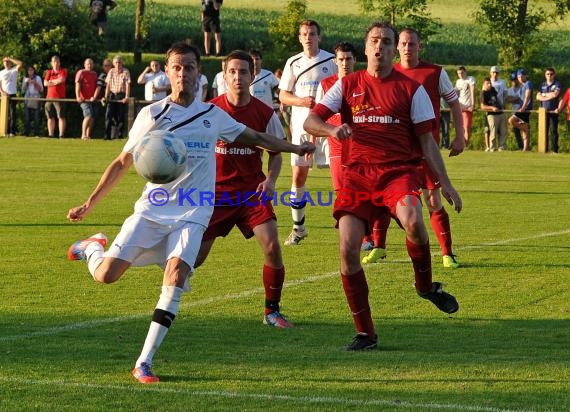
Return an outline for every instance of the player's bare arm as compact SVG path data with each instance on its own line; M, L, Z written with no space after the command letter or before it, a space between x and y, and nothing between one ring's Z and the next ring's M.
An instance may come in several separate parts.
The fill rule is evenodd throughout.
M238 136L238 137L235 141L240 143L260 147L275 152L287 152L294 153L300 156L314 152L316 148L314 144L309 142L304 142L300 145L293 144L266 133L258 132L248 127Z
M313 108L315 104L315 98L311 96L301 97L296 96L291 91L281 90L279 96L280 102L286 105L302 107Z
M315 136L332 136L338 139L338 140L342 140L350 137L352 133L352 129L348 124L344 123L340 126L334 126L326 122L314 113L310 113L305 121L303 126L304 130L311 134Z
M84 204L69 210L67 217L71 222L78 222L88 215L94 206L108 194L111 190L122 178L133 162L133 158L131 154L123 151L118 157L111 162L104 172L98 184Z
M276 181L280 173L281 168L282 164L282 157L280 153L269 152L268 169L267 175L265 180L259 184L256 190L259 195L259 200L263 200L263 196L262 193L265 193L266 197L272 197L275 191Z
M455 210L459 213L462 208L462 201L459 195L452 185L446 171L445 166L438 147L430 131L419 136L419 137L423 153L423 155L431 169L438 175L440 181L442 194L449 203L451 205L453 205Z
M453 122L455 126L455 137L451 144L451 149L448 157L456 156L463 152L465 148L465 144L464 131L463 121L461 111L461 105L457 99L449 103L450 111L453 118Z

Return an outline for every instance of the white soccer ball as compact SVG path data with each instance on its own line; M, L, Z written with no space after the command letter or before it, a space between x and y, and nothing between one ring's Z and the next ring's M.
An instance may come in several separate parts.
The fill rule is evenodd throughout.
M156 184L163 184L171 182L178 178L186 169L187 151L184 142L172 133L165 130L153 130L146 134L140 142L135 147L133 151L134 166L138 174L150 182Z

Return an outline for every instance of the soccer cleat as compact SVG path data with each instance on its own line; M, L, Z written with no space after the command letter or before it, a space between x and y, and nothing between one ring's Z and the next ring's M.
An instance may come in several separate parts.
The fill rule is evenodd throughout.
M443 263L443 267L455 269L459 267L459 264L456 259L455 255L443 255L442 259Z
M374 249L374 245L373 241L369 240L366 240L362 242L361 247L361 251L369 251Z
M278 328L292 328L294 325L287 320L283 314L278 311L274 311L264 316L263 322L265 325L272 326Z
M377 347L377 335L372 339L368 334L364 333L358 333L350 344L345 347L345 351L352 351L369 350L373 349Z
M289 246L297 245L304 239L308 236L308 230L304 229L303 230L293 229L292 231L286 240L285 239L284 245Z
M85 252L86 248L93 242L101 244L104 248L107 242L107 237L102 233L98 233L86 239L77 241L71 245L68 251L67 256L69 260L86 260Z
M385 249L381 248L374 248L368 255L362 258L362 263L364 264L375 263L379 262L379 260L386 258L387 255Z
M439 282L433 282L431 291L424 293L417 292L419 296L432 302L437 308L446 313L451 314L457 312L459 308L459 305L455 297L448 293L443 290L443 284Z
M158 383L159 379L151 370L151 366L143 362L142 364L134 368L132 372L133 377L138 380L138 382L145 384L152 383Z

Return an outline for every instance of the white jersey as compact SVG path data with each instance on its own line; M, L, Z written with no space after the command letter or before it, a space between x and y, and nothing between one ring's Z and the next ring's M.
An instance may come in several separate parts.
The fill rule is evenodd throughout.
M215 89L217 94L215 95L218 96L227 93L228 89L228 87L225 81L224 76L224 72L220 70L215 76L212 82L212 89Z
M204 101L207 97L208 80L206 76L204 74L200 74L197 80L196 79L195 90L195 96L197 96L200 100Z
M279 81L271 71L265 69L261 69L260 73L255 76L250 86L250 94L255 97L267 104L268 106L273 107L273 89L279 85Z
M132 153L135 146L148 131L158 129L169 130L184 141L188 151L187 171L171 183L161 185L149 183L145 185L142 195L135 204L135 213L157 223L168 225L181 221L193 222L207 226L213 210L213 205L205 198L215 193L216 164L215 155L216 143L218 139L231 143L245 130L246 126L234 120L231 116L215 105L201 102L197 99L187 108L174 103L168 97L160 101L144 107L138 115L129 134L129 138L122 151ZM157 205L166 199L163 205Z
M163 99L167 96L167 91L164 91L153 93L153 87L160 88L164 88L170 85L170 81L166 75L163 71L156 72L158 73L152 72L147 73L144 75L145 89L145 100L150 101L155 101Z
M313 58L308 57L302 52L289 58L286 63L283 72L279 85L279 89L291 92L298 97L305 97L309 96L316 97L317 88L321 80L332 75L337 73L338 69L334 61L334 55L321 49L317 56ZM303 124L311 109L304 107L292 106L291 119L291 131L294 139L304 133Z

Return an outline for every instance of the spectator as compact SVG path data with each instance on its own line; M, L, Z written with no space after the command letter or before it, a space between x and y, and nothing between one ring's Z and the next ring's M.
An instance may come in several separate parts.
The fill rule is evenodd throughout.
M108 73L113 66L111 60L106 58L102 64L102 70L99 74L97 80L97 87L95 93L95 99L100 101L103 108L106 106L106 101L105 103L104 97L106 89L106 83L105 81ZM110 128L109 121L106 115L106 110L103 110L105 131Z
M117 5L115 1L111 0L90 0L90 13L89 15L91 23L97 28L99 36L104 35L106 29L108 17L108 10L114 9Z
M75 79L75 88L76 100L80 105L84 118L82 124L82 140L87 140L91 139L94 122L95 112L94 100L96 99L95 94L97 87L97 82L98 78L97 73L93 70L94 64L93 60L91 58L87 58L84 62L84 69L77 71Z
M490 136L488 144L489 149L488 151L493 152L496 150L496 146L497 137L502 135L500 130L503 126L503 119L504 115L503 108L499 100L498 93L491 85L491 79L487 77L483 80L483 84L480 99L480 106L482 110L486 111L487 122L489 126L489 132ZM498 149L500 151L505 150L499 144Z
M303 47L303 51L289 58L285 65L279 86L281 103L292 106L291 121L291 128L292 142L296 144L314 139L303 128L303 123L315 103L315 98L319 81L338 72L334 59L334 55L319 48L319 44L321 40L321 32L319 24L312 20L304 20L300 23L298 40ZM293 154L291 158L292 172L292 183L290 200L293 224L293 229L285 242L287 246L297 245L309 235L305 227L305 213L306 201L304 200L305 186L312 159L304 157L299 157ZM324 147L320 146L316 150L322 155ZM319 143L326 143L326 139L320 139Z
M476 81L474 77L468 76L464 65L457 68L457 74L458 78L455 84L462 111L463 122L466 146L471 137L471 132L473 120L473 111L475 107L475 91Z
M500 70L498 66L492 66L490 70L490 74L491 86L496 90L498 99L500 104L502 108L505 108L505 100L507 93L506 83L504 79L499 79ZM501 121L504 123L497 129L499 133L498 139L499 143L499 150L506 150L507 148L506 142L507 138L508 129L507 120L506 116L501 116Z
M156 101L165 98L170 90L170 82L167 76L161 69L160 63L156 60L152 60L149 66L147 66L139 76L137 80L138 84L145 85L145 101Z
M124 131L125 119L129 97L131 92L131 80L129 70L123 67L122 56L116 55L113 59L113 68L109 70L105 80L106 86L104 102L108 102L106 112L106 121L105 140L109 140L118 138L122 139L124 135Z
M250 94L267 104L269 106L273 108L273 97L274 91L279 84L279 81L271 71L262 68L262 55L260 51L256 49L250 49L249 53L253 60L254 64L254 74L255 76L250 86Z
M511 118L515 116L515 112L520 108L522 102L521 95L521 86L517 78L516 72L511 72L510 77L511 87L507 91L506 103L511 103L512 107L512 113L508 120L509 124L511 124ZM521 130L519 128L513 127L513 131L515 136L515 142L519 151L523 149L523 142L521 134ZM516 118L512 120L516 121Z
M25 99L24 102L24 136L31 136L31 120L33 117L34 127L34 135L38 138L40 134L39 130L40 124L40 112L41 104L39 100L35 100L40 98L44 90L41 77L37 75L34 67L30 66L27 70L27 75L22 80L22 93Z
M336 83L310 113L304 123L306 131L316 136L331 135L341 140L350 139L350 149L343 175L343 195L336 198L333 215L337 221L339 231L340 267L342 285L353 319L357 335L345 349L349 351L359 351L376 348L378 339L374 325L369 299L369 287L360 260L361 240L380 209L386 209L398 220L405 231L407 251L412 261L416 291L421 298L429 300L444 313L453 314L460 308L457 300L450 294L443 291L441 283L432 281L432 268L429 238L424 222L420 198L421 178L417 165L424 158L439 178L443 195L458 212L462 209L461 199L449 180L438 146L433 137L434 112L429 96L422 85L392 67L396 48L396 32L387 23L375 22L369 28L365 37L365 52L367 59L367 68L345 77ZM339 111L344 123L340 126L329 125L326 120ZM360 196L367 193L366 200Z
M566 124L567 128L567 132L569 132L570 134L570 88L568 88L565 92L564 96L563 97L560 101L558 106L555 110L556 113L561 113L566 105L567 117Z
M222 50L221 34L220 15L220 9L222 6L223 0L202 0L201 19L202 28L204 35L204 49L206 57L210 55L210 51L211 33L214 33L216 56L221 56Z
M528 79L525 69L519 69L517 72L517 79L521 87L520 92L521 100L521 104L513 116L509 117L509 123L513 127L521 130L523 145L522 151L526 151L530 150L530 127L529 123L530 117L530 112L527 111L532 109L533 105L532 92L532 84Z
M12 97L16 97L17 93L18 79L18 73L23 67L23 62L17 59L5 56L3 60L4 69L0 71L0 95L9 97L9 112L8 135L13 136L17 134L16 127L16 113L17 101Z
M226 93L228 89L227 83L224 78L224 76L226 61L224 58L221 63L222 67L222 71L218 72L215 76L212 82L212 97L214 98L221 95Z
M52 56L51 61L52 69L47 70L44 79L44 86L47 87L47 99L66 99L66 82L68 74L67 69L62 68L59 56ZM66 126L66 103L62 101L58 101L48 100L45 105L45 110L47 121L48 137L55 137L56 117L58 120L59 138L64 137Z
M541 85L537 95L537 100L541 102L541 106L547 110L547 126L550 139L550 145L549 150L554 153L558 153L559 146L558 121L558 112L554 111L558 108L559 100L559 96L561 92L561 86L555 77L555 70L551 67L547 67L545 70L545 80Z

